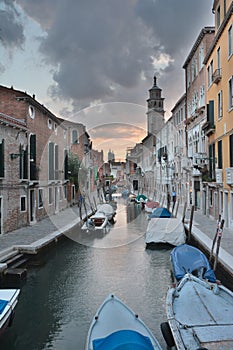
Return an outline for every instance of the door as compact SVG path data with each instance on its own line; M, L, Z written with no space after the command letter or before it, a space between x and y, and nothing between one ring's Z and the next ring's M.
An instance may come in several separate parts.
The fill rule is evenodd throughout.
M33 189L34 190L30 190L30 223L32 223L36 221L35 212L36 214L36 207L35 194L35 190Z

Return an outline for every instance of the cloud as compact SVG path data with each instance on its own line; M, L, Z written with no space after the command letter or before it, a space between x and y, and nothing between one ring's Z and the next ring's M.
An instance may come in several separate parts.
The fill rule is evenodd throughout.
M23 31L23 24L20 22L21 20L19 13L11 0L0 0L0 40L4 47L8 49L21 48L23 44L25 39Z

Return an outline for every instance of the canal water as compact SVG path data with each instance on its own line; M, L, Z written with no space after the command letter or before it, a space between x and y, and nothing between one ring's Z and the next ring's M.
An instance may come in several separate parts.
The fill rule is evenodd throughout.
M117 208L116 223L106 232L83 231L76 227L67 236L41 256L39 265L28 267L27 279L21 288L21 292L13 324L0 339L0 350L45 350L49 349L62 350L83 350L90 323L98 307L109 294L113 293L120 298L141 317L157 338L164 350L166 347L160 329L160 323L165 321L165 300L167 290L171 283L169 256L171 249L150 250L145 248L144 236L147 224L147 217L140 207L132 203L127 205L127 202L119 197Z

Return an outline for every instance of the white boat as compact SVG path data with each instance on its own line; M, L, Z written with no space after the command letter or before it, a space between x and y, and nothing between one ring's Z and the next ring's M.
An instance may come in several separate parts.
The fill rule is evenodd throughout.
M18 298L20 291L19 289L0 289L0 334L2 334L7 327L11 326L13 320L16 304L17 306Z
M157 340L149 329L139 317L126 305L114 295L109 295L98 310L91 324L88 332L85 350L115 350L119 349L156 350L162 350L162 349Z
M105 214L103 215L107 216L108 219L111 223L113 219L116 214L116 212L112 205L105 203L103 204L102 204L97 207L97 212L95 213Z
M148 223L146 231L145 242L147 247L153 246L157 244L168 244L173 246L177 246L185 243L186 237L184 226L182 220L179 218L172 217L168 218L167 216L163 218L151 218ZM159 210L160 208L156 209Z
M97 211L96 213L86 220L82 227L82 230L102 230L106 228L109 223L108 217L103 213Z
M161 323L161 330L169 348L175 345L177 350L188 350L209 349L228 350L233 349L233 293L225 287L199 278L190 274L186 274L182 279L177 286L169 289L167 294L166 303L166 312L168 322Z

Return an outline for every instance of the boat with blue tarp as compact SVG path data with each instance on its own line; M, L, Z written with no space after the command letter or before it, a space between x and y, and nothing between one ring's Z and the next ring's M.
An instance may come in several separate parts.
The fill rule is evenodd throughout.
M122 301L114 295L112 294L107 297L98 310L91 324L88 332L85 350L121 350L125 349L146 350L162 350L160 345L152 333L142 320Z
M205 279L211 282L216 283L216 277L214 272L210 265L208 260L204 253L197 248L193 246L187 244L183 244L176 247L172 250L170 255L171 257L171 261L173 273L176 280L179 281L184 277L186 273L190 273L200 278Z

